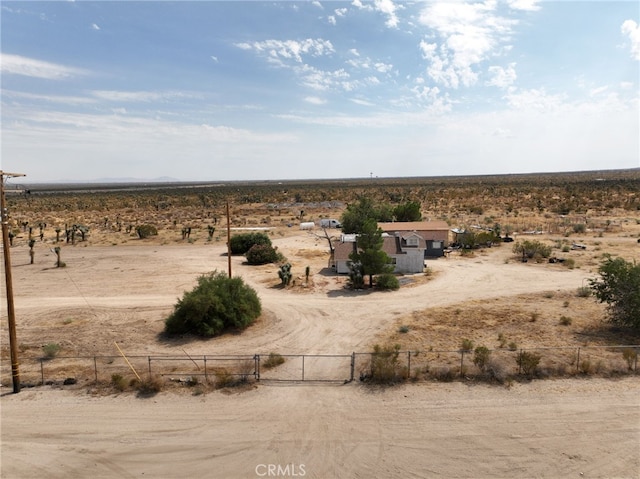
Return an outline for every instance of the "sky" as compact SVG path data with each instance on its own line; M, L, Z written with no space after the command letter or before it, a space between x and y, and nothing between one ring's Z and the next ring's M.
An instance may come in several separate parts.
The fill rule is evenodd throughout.
M637 1L441 0L413 1L378 0L328 1L1 1L0 5L1 153L0 170L24 173L32 182L170 178L182 181L222 181L474 175L640 168L640 5Z

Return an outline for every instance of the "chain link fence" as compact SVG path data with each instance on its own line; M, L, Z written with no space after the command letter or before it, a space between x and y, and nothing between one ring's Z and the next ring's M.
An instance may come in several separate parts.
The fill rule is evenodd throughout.
M459 378L496 380L501 382L509 378L524 376L533 377L559 377L575 375L610 375L637 374L640 345L617 345L613 346L598 346L509 349L407 351L391 348L337 355L301 354L273 354L225 355L82 356L21 357L20 369L21 385L28 386L59 384L110 383L115 376L132 378L157 377L169 381L195 381L222 385L240 381L337 382L342 383L357 380L383 383L416 380L450 381ZM11 383L11 362L4 359L1 364L1 380L3 387Z

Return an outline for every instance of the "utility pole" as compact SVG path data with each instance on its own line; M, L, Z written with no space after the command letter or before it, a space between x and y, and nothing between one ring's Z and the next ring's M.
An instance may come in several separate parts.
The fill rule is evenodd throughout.
M10 252L10 243L8 233L8 211L6 205L4 184L5 178L25 176L24 174L18 173L11 173L0 171L0 215L2 234L2 239L5 273L9 335L10 352L12 373L13 393L20 393L20 380L18 358L18 349L16 333L15 312L13 298L13 291Z
M229 203L227 200L226 205L227 228L227 245L228 267L228 277L231 278L232 276L231 261L231 257L230 234L230 218L229 207Z

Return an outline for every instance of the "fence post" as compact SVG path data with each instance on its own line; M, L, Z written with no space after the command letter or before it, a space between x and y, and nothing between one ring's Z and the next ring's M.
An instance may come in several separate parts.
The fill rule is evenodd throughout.
M635 353L634 359L635 357L634 364L634 372L637 372L638 353L639 352L635 349L637 348L633 348L636 354Z
M204 370L205 384L208 384L208 380L207 361L207 357L205 354L203 357L203 366Z
M463 370L464 354L464 350L461 349L460 352L461 356L460 367L460 376L463 376Z
M519 376L521 374L522 358L522 356L523 350L521 349L517 356L518 372Z
M255 362L254 371L254 378L258 381L260 381L260 358L258 354L254 354L254 364Z
M406 379L409 379L411 376L411 351L408 351L407 354L408 354L408 358L407 360L408 364L407 371L407 375Z
M355 352L352 352L351 358L350 371L350 381L352 382L354 381L355 365Z
M150 378L152 374L151 362L151 358L152 357L148 356L148 373Z
M578 346L577 352L576 369L577 372L579 372L580 366L580 352L581 348L579 347Z
M94 361L94 375L95 381L97 384L98 380L97 365L97 360L96 356L93 357Z
M41 377L41 385L44 385L44 370L43 363L44 365L44 361L41 357L40 361Z
M304 377L305 361L305 355L302 355L302 381L304 381Z

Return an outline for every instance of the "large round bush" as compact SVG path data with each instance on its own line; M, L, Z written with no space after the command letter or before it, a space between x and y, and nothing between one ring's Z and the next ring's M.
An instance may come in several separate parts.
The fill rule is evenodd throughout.
M230 278L223 272L214 272L199 277L197 286L191 292L186 292L174 307L174 311L165 321L165 332L170 335L190 333L207 337L215 336L229 329L235 330L247 327L261 314L261 303L254 289L244 283L241 277Z
M231 254L236 255L245 255L253 245L266 245L271 246L271 241L265 233L244 233L235 235L230 238L230 246Z
M279 258L277 250L270 245L265 245L255 244L247 251L246 256L248 264L253 265L260 265L277 262Z

